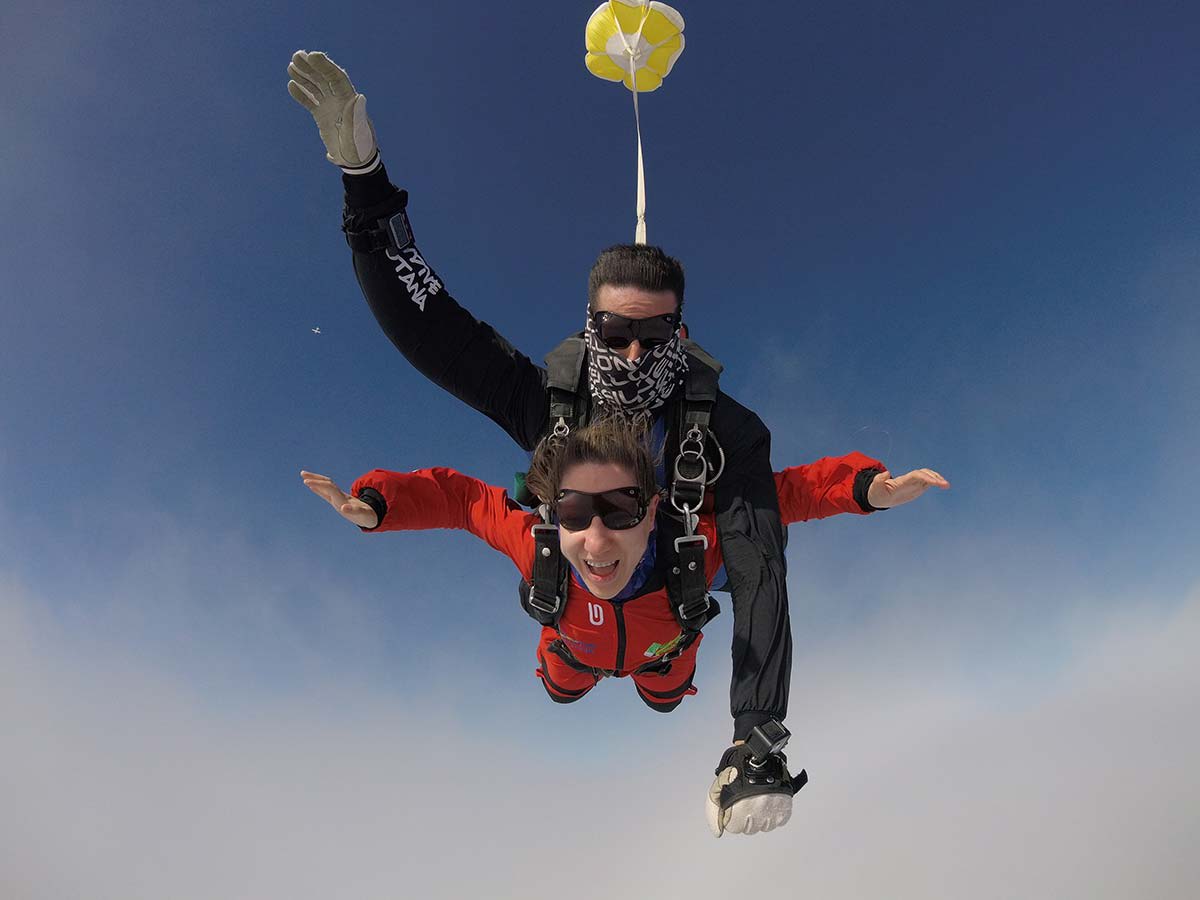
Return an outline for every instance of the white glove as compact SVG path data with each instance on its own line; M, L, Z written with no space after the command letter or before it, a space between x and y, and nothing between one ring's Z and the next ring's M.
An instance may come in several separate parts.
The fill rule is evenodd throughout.
M375 133L366 111L366 97L356 91L346 72L323 53L299 50L294 54L288 68L288 93L313 115L327 150L327 159L348 174L367 174L379 167L380 161Z
M720 802L721 789L735 780L738 774L737 767L730 766L719 772L708 792L706 803L706 817L712 834L718 838L725 832L751 834L770 831L787 823L792 813L793 799L791 793L772 793L750 796L733 803L728 809L722 810Z

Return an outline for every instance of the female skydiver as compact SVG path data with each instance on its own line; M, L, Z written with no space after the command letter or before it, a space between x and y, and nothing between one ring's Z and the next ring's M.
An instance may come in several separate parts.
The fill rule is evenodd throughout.
M546 439L536 450L526 484L547 506L571 573L563 606L555 626L543 625L537 651L538 675L551 700L572 703L587 694L604 676L631 677L639 697L654 710L668 712L697 690L692 686L701 632L684 627L672 607L668 571L675 564L670 517L658 517L662 499L647 441L622 420L604 419L572 431L565 439ZM466 529L512 559L526 581L533 581L537 543L532 530L544 520L509 499L505 490L443 467L404 473L376 469L358 478L346 494L327 476L301 471L304 484L331 504L344 518L366 531ZM911 501L931 486L950 487L946 479L926 468L893 479L881 463L857 452L783 470L774 476L784 523L823 518L841 512L862 514ZM709 820L714 832L769 830L786 822L791 810L791 784L786 782L761 795L740 800L754 815L738 814L737 804L719 803L720 787L732 781L724 764L710 797ZM694 521L694 533L704 539L703 582L708 588L723 563L713 514L701 513Z

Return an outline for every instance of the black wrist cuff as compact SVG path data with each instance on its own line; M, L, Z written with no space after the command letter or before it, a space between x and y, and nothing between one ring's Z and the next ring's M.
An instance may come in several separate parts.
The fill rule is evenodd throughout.
M864 512L880 511L887 508L878 508L871 505L867 499L868 491L875 476L886 470L874 467L860 470L855 478L853 488L853 498Z
M348 209L361 209L380 203L399 190L389 181L385 166L381 163L377 169L365 175L351 175L343 173L342 178L345 194L345 204Z
M748 739L755 726L762 725L773 719L782 721L783 717L781 713L750 711L735 715L733 741L744 741Z
M387 504L385 499L379 492L372 488L362 488L356 498L364 502L372 508L376 513L378 518L376 526L369 528L359 526L362 531L372 531L378 529L380 525L384 522L387 512Z

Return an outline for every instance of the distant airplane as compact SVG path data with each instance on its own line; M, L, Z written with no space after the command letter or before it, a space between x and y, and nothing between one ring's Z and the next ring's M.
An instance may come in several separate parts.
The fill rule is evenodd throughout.
M315 327L311 329L312 333L317 334L321 334L321 331L319 327Z

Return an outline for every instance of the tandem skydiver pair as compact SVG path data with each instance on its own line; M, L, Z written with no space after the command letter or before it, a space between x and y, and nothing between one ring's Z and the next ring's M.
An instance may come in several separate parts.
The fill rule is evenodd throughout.
M535 365L488 325L477 320L453 299L416 247L406 212L407 195L389 181L364 104L344 71L323 54L298 51L289 67L289 93L315 116L330 161L342 168L346 199L343 223L360 287L385 334L421 373L500 425L526 451L536 450L527 483L542 514L524 510L502 490L442 468L401 475L377 470L357 480L348 495L326 477L303 472L305 483L352 521L371 530L465 526L511 557L532 590L523 591L526 610L558 617L542 623L538 675L554 701L579 700L604 676L630 677L646 705L666 712L691 693L700 633L688 620L712 617L707 592L723 566L733 607L732 746L723 753L705 805L712 833L769 831L789 820L795 784L777 751L787 707L792 642L786 598L783 523L845 512L864 513L910 502L931 486L948 487L946 479L926 468L893 479L881 462L853 453L774 474L770 462L770 435L757 416L718 388L719 364L685 337L683 267L656 246L620 245L603 252L590 272L585 327L549 355L546 369ZM626 529L594 516L583 530L566 530L554 518L569 491L594 497L597 508L627 489L646 512ZM533 556L559 564L548 541L555 532L566 564L538 584ZM646 465L661 453L665 466L647 476Z

